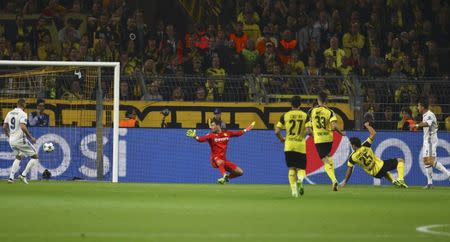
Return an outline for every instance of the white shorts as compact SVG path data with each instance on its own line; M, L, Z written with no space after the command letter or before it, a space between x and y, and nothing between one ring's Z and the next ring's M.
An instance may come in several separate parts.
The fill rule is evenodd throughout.
M437 140L433 140L432 139L428 140L425 140L423 144L423 157L436 157L436 153L437 145L438 144Z
M12 149L15 156L22 156L28 157L32 156L37 155L37 152L35 148L32 144L32 143L27 140L23 141L21 141L13 143L10 144L11 149Z

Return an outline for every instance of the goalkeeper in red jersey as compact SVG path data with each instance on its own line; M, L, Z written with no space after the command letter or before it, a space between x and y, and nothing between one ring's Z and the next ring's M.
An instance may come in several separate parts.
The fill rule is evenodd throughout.
M238 177L243 175L243 170L231 161L227 160L226 155L227 147L229 140L233 137L237 137L242 135L251 130L254 126L254 122L245 129L240 131L236 131L222 130L221 127L220 121L214 120L211 124L211 130L212 132L204 136L198 137L195 130L188 130L186 135L193 138L199 142L204 142L208 141L210 145L211 149L211 158L210 160L211 164L214 168L218 168L222 175L223 176L216 181L220 184L228 183L230 179Z

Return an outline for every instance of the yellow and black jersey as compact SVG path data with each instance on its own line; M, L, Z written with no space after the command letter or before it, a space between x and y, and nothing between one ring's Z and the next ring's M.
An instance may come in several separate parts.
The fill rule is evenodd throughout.
M306 132L307 114L300 110L291 110L281 116L280 121L278 122L276 127L282 129L286 129L285 151L293 151L301 153L306 153L306 144L305 140Z
M372 176L376 176L379 172L383 166L384 162L374 154L373 150L371 149L371 145L373 141L369 138L362 144L362 146L356 150L351 154L347 164L349 167L353 167L355 163L356 164L360 165L368 174Z
M333 142L333 133L332 129L331 122L337 121L335 114L332 110L324 106L318 106L311 109L308 115L308 127L311 127L313 131L314 141L316 144L321 143Z

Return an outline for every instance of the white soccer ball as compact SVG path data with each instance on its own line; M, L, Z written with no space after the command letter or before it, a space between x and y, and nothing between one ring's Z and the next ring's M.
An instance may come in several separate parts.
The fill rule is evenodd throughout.
M51 143L44 143L43 148L44 151L48 153L49 152L50 152L54 151L55 147L54 147L53 143L49 142Z

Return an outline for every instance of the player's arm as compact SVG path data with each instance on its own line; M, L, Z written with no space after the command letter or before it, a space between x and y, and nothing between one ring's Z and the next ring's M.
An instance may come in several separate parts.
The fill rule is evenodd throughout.
M372 141L374 140L376 135L376 131L374 129L370 124L370 122L365 122L364 124L365 128L369 131L370 136L369 137Z
M32 136L30 132L29 132L25 123L20 123L20 127L23 132L32 143L36 143L36 139Z
M285 128L284 123L285 125L284 114L280 117L280 121L276 124L275 129L275 136L279 139L281 143L284 143L285 141L285 137L281 134L281 130Z
M332 126L332 130L337 132L338 133L342 136L345 136L346 135L345 131L342 130L342 132L339 128L337 123L337 119L333 111L329 110L331 111L330 122Z
M352 160L352 156L351 155L347 163L347 169L345 178L341 185L342 187L346 186L346 185L352 174L354 165L356 163Z
M252 122L249 126L244 129L240 131L227 131L228 134L232 137L238 137L250 131L254 128L255 122Z
M423 122L416 124L410 127L413 128L417 128L415 129L420 128L427 127L431 126L432 122L431 124L431 120L429 124L429 122Z
M9 133L9 127L7 123L4 123L3 125L3 129L6 136L9 138L10 134Z
M345 178L341 185L343 187L345 187L352 174L353 170L353 166L348 166L347 169Z
M186 136L187 136L192 138L199 142L204 142L208 141L210 136L208 135L210 134L208 134L204 136L197 136L196 131L197 130L193 130L189 129L188 131L187 129Z

